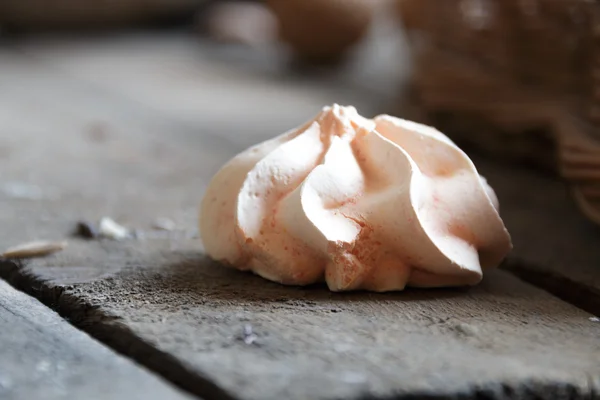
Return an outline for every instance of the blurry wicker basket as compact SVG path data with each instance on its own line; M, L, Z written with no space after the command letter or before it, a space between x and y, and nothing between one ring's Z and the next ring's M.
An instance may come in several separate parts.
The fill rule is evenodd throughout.
M146 23L158 22L193 14L194 9L204 0L0 0L0 25L7 29L24 30L83 28L92 28L124 26Z
M399 13L412 44L415 59L412 102L418 105L415 117L444 129L458 142L513 160L525 161L557 170L572 187L576 201L586 216L600 225L600 23L600 3L585 0L397 0Z

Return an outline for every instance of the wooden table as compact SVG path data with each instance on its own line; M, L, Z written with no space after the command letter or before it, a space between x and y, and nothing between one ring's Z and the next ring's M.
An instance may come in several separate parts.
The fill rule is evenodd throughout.
M505 220L516 246L504 269L488 273L482 284L472 289L414 290L391 294L332 294L323 287L283 287L250 275L221 268L204 256L197 234L197 206L208 180L223 162L244 148L299 124L329 103L355 104L365 116L381 112L393 99L406 68L392 61L403 44L394 38L359 51L387 56L357 61L340 72L309 76L290 72L280 51L222 48L179 33L132 33L74 39L35 39L4 42L0 50L0 242L5 247L36 239L69 239L69 247L59 254L22 264L5 261L0 264L0 285L0 399L149 399L413 399L592 398L600 396L600 324L592 313L600 314L600 231L580 217L560 182L533 172L473 157L498 192ZM77 220L95 221L106 215L139 232L135 240L87 240L72 236ZM175 231L157 231L150 228L158 216L175 221Z

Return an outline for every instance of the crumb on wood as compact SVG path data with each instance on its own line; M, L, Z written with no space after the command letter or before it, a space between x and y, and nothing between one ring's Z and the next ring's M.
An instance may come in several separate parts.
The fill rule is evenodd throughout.
M8 259L20 259L42 257L55 253L62 250L67 247L67 241L31 241L33 242L24 243L7 249L2 253L2 257Z
M243 331L242 338L245 344L250 345L254 344L258 338L258 336L253 332L253 328L250 324L246 324L243 329Z
M108 217L104 217L100 220L99 227L99 235L103 237L115 240L122 240L127 239L132 237L131 231L125 227L119 224L110 218Z
M168 218L161 217L157 217L154 221L152 225L152 228L158 230L168 231L172 231L176 229L176 225L174 221Z
M478 328L474 326L466 323L459 323L454 326L455 331L463 335L468 336L477 336L478 332Z
M77 222L75 235L80 237L88 239L94 239L99 236L99 232L96 226L92 222L83 220L78 222Z

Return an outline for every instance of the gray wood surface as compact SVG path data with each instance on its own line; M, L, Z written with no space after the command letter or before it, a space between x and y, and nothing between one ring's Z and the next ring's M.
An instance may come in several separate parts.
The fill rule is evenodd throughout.
M0 280L0 398L4 400L39 399L57 400L62 399L149 399L182 400L191 398L164 381L126 359L72 326L58 315L35 299L11 287L5 282Z
M327 102L354 103L367 115L375 113L386 90L363 91L350 74L330 80L288 76L280 65L239 53L214 55L210 47L180 36L151 38L131 37L89 41L54 41L19 43L0 51L0 221L0 243L11 245L35 239L60 239L70 235L78 220L109 216L141 233L137 239L121 242L72 239L66 251L28 263L24 269L1 267L0 276L55 308L81 328L190 391L207 398L266 399L343 398L419 398L424 395L464 398L589 398L600 395L600 326L590 315L500 270L486 275L483 284L471 290L413 290L397 294L331 294L322 287L302 288L281 287L253 276L224 269L205 259L196 233L197 205L208 180L219 166L243 147L274 135L310 117ZM560 184L521 170L508 170L484 159L476 163L498 189L503 213L516 240L513 260L543 267L548 259L549 244L567 246L558 234L546 240L549 229L561 229L556 214L565 219L573 242L595 231L583 227L567 199L547 200L534 194L553 195L560 192ZM171 217L178 229L173 232L157 232L149 229L156 217ZM598 257L589 240L582 243L589 264ZM235 64L235 54L251 65Z
M500 271L488 274L482 285L470 291L452 290L418 291L387 295L362 294L334 295L322 287L302 289L281 287L258 278L217 267L195 252L196 243L175 242L189 250L169 251L166 243L156 242L148 246L103 245L121 264L140 263L103 279L64 286L45 265L30 265L27 277L14 273L12 282L23 288L39 287L49 305L53 303L76 324L190 390L210 398L229 397L208 384L214 383L236 399L265 399L396 398L423 395L505 398L587 398L600 394L600 367L597 354L600 350L600 329L589 315ZM53 266L64 265L68 271L79 257L72 253L48 263ZM53 282L39 286L42 279Z
M539 173L508 165L497 166L480 158L473 157L481 172L489 179L501 200L501 212L506 225L512 235L514 248L504 267L534 285L542 287L565 300L596 315L600 315L600 227L587 220L576 207L565 184L558 179Z

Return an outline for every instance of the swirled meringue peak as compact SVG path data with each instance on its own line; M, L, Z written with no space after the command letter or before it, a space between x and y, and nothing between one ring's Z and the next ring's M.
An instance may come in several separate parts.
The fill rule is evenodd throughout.
M482 279L482 269L497 266L511 249L510 237L498 213L498 202L493 190L478 173L471 160L447 137L431 127L385 115L370 120L360 116L355 108L335 105L324 108L314 119L295 129L246 150L229 161L213 178L202 201L200 213L200 232L206 251L212 258L241 270L249 270L267 279L288 285L306 285L325 280L331 291L370 290L379 292L401 290L407 286L432 287L474 285Z

